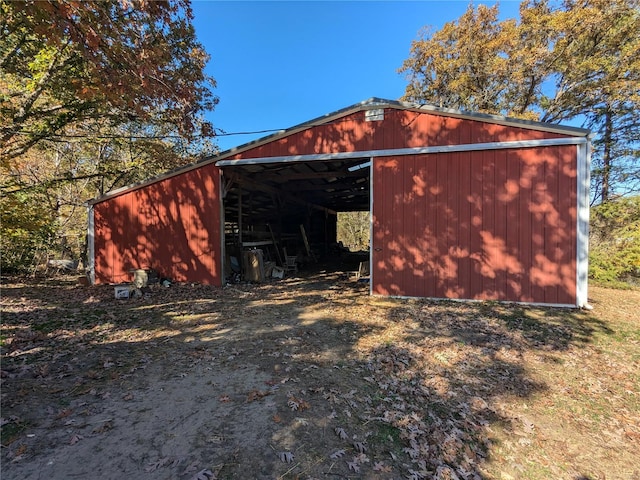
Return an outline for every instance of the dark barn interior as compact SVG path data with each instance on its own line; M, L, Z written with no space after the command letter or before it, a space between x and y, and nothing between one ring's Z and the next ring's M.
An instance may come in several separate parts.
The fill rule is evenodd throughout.
M347 271L358 270L360 262L368 261L368 253L351 253L337 243L337 212L370 211L370 157L334 160L271 162L244 160L239 164L222 166L223 178L225 277L231 280L260 280L293 270L314 270L320 267L341 269ZM259 250L260 260L255 259L255 250Z

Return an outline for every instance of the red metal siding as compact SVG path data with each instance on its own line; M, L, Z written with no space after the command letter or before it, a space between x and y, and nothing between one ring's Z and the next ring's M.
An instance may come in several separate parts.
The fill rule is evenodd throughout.
M547 147L378 158L374 158L373 245L373 292L377 294L445 298L495 300L574 305L576 301L576 146L553 146Z
M131 281L130 269L153 268L162 275L178 281L194 281L221 286L220 176L218 167L208 165L94 204L94 238L96 283L117 283Z
M522 128L493 124L475 120L461 119L428 113L421 113L391 109L385 109L384 121L365 122L365 112L359 112L346 116L328 123L316 126L240 153L230 158L235 159L345 152L476 143L557 138L563 135Z

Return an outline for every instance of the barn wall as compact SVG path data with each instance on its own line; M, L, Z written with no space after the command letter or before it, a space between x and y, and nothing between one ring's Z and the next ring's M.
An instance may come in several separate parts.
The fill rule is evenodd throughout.
M155 269L163 276L171 278L176 281L194 281L221 286L220 178L219 169L213 165L207 165L109 199L94 205L94 223L95 277L96 283L116 283L132 281L131 269Z
M325 124L316 126L240 153L229 158L234 159L360 151L463 144L559 138L564 135L523 128L499 125L485 122L426 113L419 113L387 108L383 120L370 122L365 121L365 113L360 111Z
M576 200L577 146L546 146L537 148L513 149L377 158L373 161L373 294L491 300L576 305Z

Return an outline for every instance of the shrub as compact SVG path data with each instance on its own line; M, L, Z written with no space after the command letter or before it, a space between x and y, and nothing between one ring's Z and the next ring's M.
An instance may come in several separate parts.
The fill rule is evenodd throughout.
M43 213L42 203L38 199L23 193L16 193L0 198L0 210L2 214L0 225L0 264L3 273L26 272L34 263L34 258L38 251L50 243L54 233L52 219Z
M590 263L589 277L598 281L611 283L620 282L638 283L640 279L640 196L633 197L622 197L594 207L591 211L590 253L589 257Z

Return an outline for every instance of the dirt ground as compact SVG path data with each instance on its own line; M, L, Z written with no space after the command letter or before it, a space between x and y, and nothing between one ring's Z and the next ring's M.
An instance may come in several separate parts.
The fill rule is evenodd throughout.
M2 479L274 479L278 478L465 479L563 478L570 479L640 479L640 292L591 288L593 312L533 308L487 303L472 304L369 297L367 284L338 273L321 272L259 285L241 284L220 289L196 284L148 287L141 298L115 300L113 286L81 287L72 280L2 280Z

